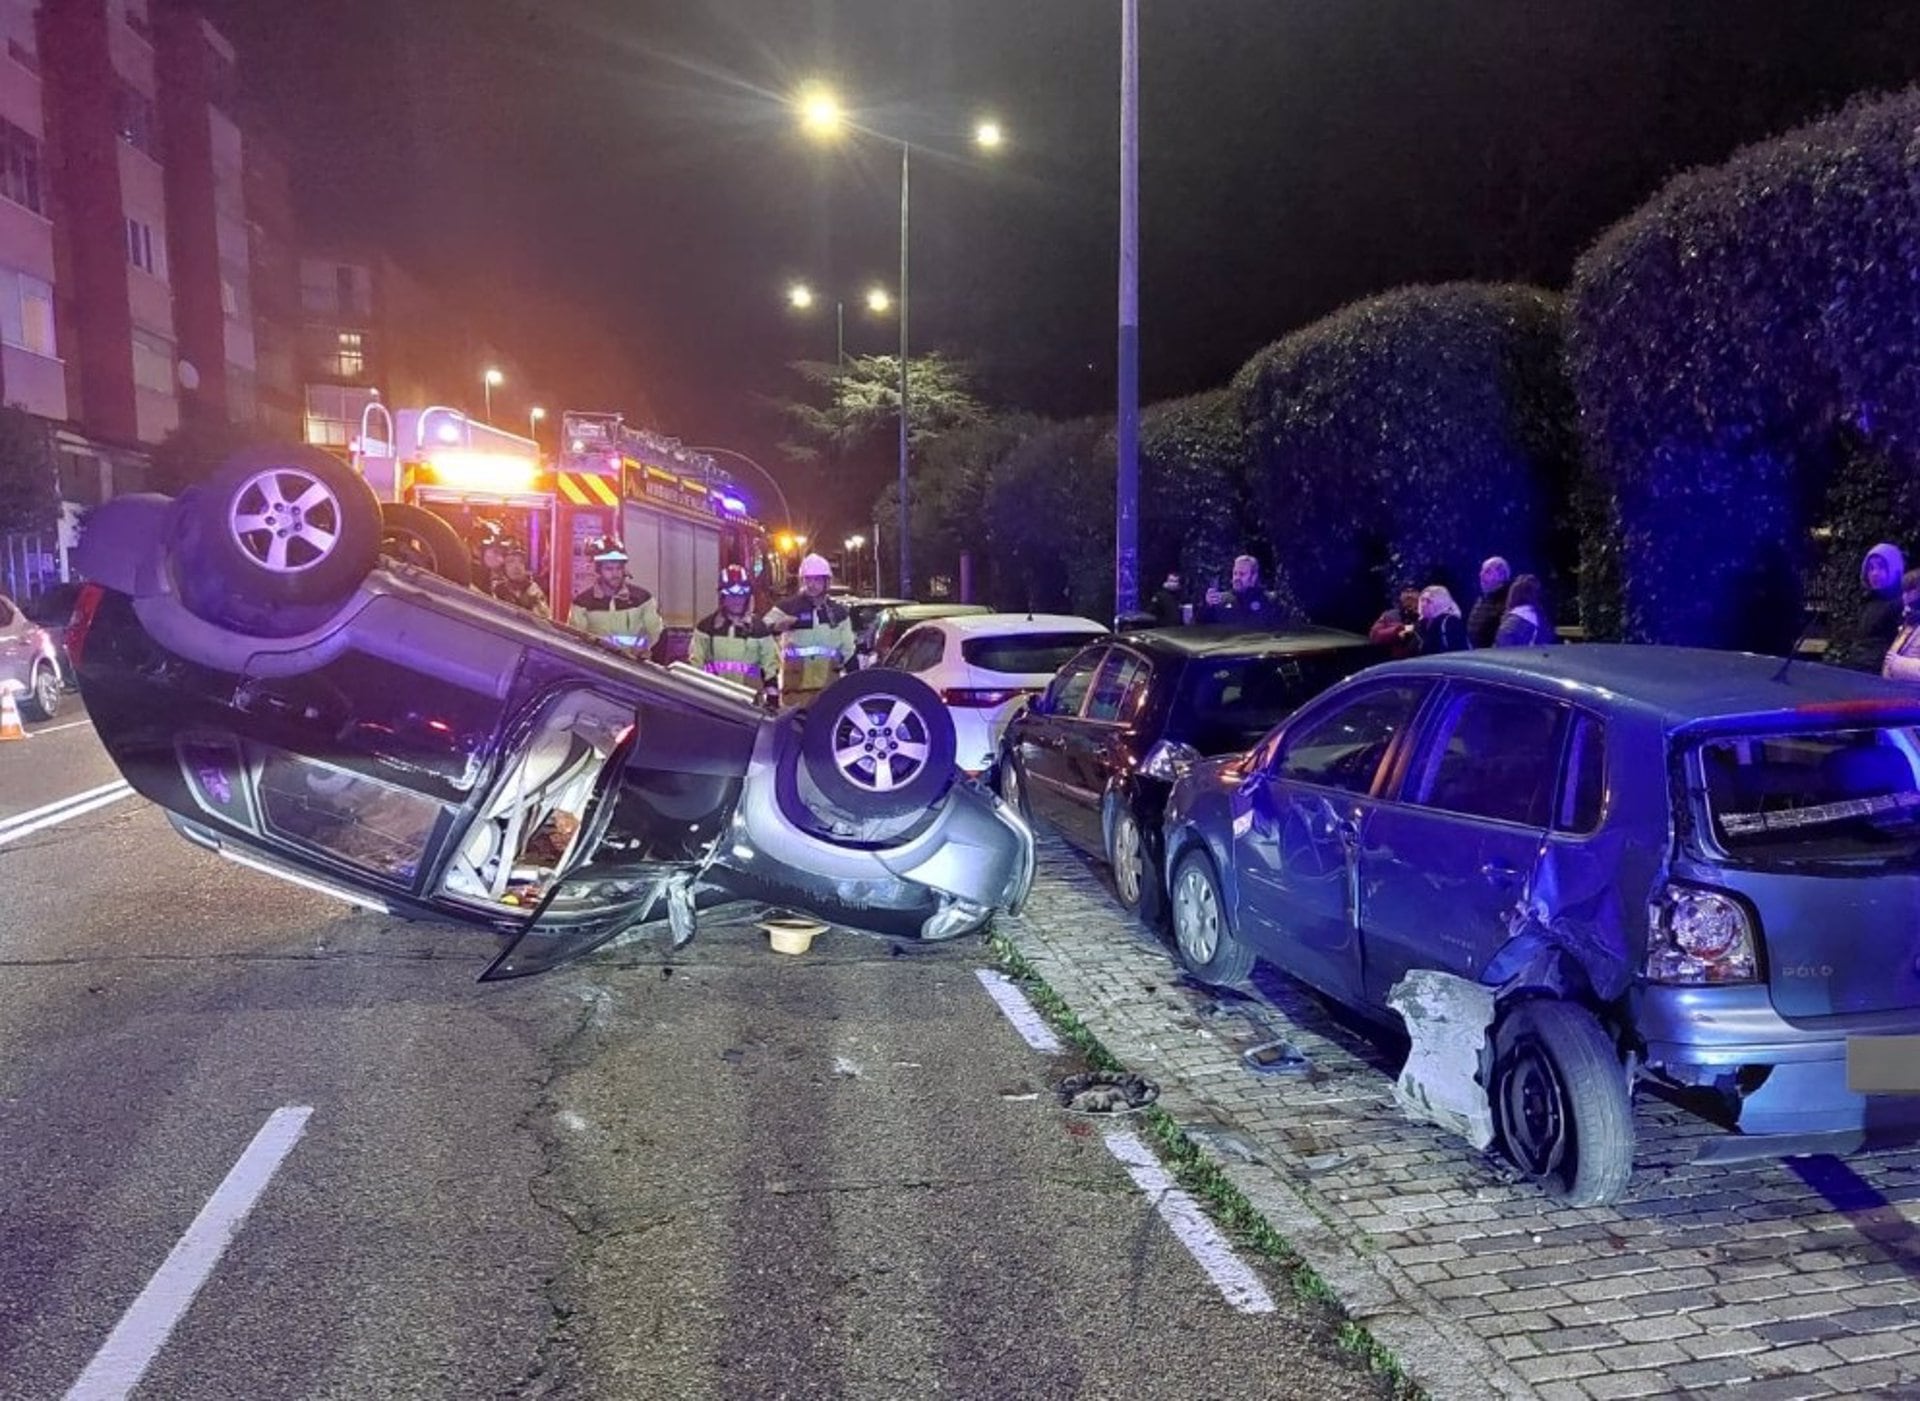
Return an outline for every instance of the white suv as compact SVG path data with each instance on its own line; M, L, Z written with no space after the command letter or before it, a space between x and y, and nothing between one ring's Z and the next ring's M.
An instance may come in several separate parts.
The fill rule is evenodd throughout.
M914 674L937 692L952 714L956 735L956 765L970 777L990 777L1002 734L1013 714L1033 695L1045 689L1060 666L1108 628L1085 617L1052 614L994 613L932 619L910 629L887 655L884 665Z

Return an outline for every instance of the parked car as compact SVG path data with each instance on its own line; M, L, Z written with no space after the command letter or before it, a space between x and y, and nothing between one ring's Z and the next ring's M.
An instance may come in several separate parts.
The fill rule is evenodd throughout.
M916 624L887 655L885 665L918 677L935 690L950 711L956 731L956 762L968 777L989 779L999 751L1002 734L1010 717L1047 686L1061 666L1090 641L1107 633L1105 626L1088 618L1054 614L988 613L946 617Z
M62 689L76 690L77 684L65 646L65 637L80 587L78 583L66 583L47 588L20 606L28 618L43 629L53 646L57 661Z
M906 632L918 623L940 617L985 614L992 611L987 605L948 602L893 604L878 611L870 625L868 641L860 656L860 666L878 666Z
M52 719L58 712L62 690L59 674L59 654L53 637L31 619L10 599L0 595L0 686L11 684L16 687L16 702L28 717L38 719Z
M862 597L848 596L839 600L847 606L856 640L856 657L858 666L872 665L872 633L877 620L886 609L898 606L909 601L890 597Z
M955 781L952 726L937 698L915 679L880 670L840 679L808 712L769 717L731 686L688 668L629 662L574 633L415 567L380 558L380 506L360 478L325 453L296 448L243 452L180 498L123 496L95 510L80 549L86 575L70 645L99 737L131 785L166 811L182 834L245 865L397 914L464 921L512 936L485 978L540 972L641 924L668 919L677 938L691 936L698 911L733 900L756 900L802 909L855 929L931 941L976 931L1023 899L1033 870L1026 827L976 786Z
M1162 917L1162 823L1165 801L1175 779L1200 757L1245 751L1298 706L1381 656L1363 636L1312 627L1279 634L1209 626L1133 633L1086 647L1065 664L1047 690L1008 724L997 768L999 791L1009 804L1058 828L1072 842L1110 864L1119 903L1154 924Z
M1411 970L1437 970L1491 991L1492 1020L1481 1071L1498 1140L1527 1176L1573 1203L1606 1203L1626 1188L1632 1164L1631 1085L1646 1078L1708 1092L1747 1135L1791 1135L1790 1151L1830 1151L1858 1144L1868 1129L1910 1117L1920 1100L1861 1095L1848 1089L1848 1044L1920 1031L1920 697L1898 684L1836 668L1705 650L1589 644L1578 648L1505 649L1391 663L1350 679L1292 717L1246 756L1197 764L1175 788L1165 816L1176 944L1185 966L1211 984L1242 982L1257 954L1339 1002L1384 1017L1391 992Z

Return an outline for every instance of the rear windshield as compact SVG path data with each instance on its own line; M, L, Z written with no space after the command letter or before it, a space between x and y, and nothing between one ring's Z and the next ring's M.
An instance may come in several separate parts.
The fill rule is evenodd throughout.
M1707 824L1717 846L1734 859L1769 864L1909 861L1920 848L1920 730L1912 726L1822 731L1705 741L1698 747Z
M973 637L962 640L962 656L969 665L991 671L1014 674L1052 675L1091 641L1102 635L1095 631L1035 632L995 637Z
M1288 656L1194 660L1187 669L1183 687L1183 703L1171 737L1182 740L1205 754L1227 753L1249 748L1300 706L1334 684L1379 659L1371 649L1358 647Z

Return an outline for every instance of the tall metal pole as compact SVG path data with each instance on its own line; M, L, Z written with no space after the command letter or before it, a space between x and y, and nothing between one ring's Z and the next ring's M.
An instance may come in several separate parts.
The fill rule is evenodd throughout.
M912 599L909 512L909 377L908 373L909 331L908 314L910 145L902 141L901 149L899 367L898 517L899 597Z
M1121 155L1121 209L1118 308L1118 383L1116 509L1115 607L1118 615L1138 610L1138 535L1139 513L1138 452L1139 409L1138 400L1139 346L1138 305L1138 0L1122 0Z
M844 379L845 369L844 328L844 301L836 299L836 375Z

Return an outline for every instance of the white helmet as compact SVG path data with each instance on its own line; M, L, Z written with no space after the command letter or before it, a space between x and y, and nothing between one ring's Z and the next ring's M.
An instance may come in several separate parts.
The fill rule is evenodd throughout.
M798 576L803 579L811 577L831 577L832 571L830 564L823 556L815 553L805 556L799 567Z

